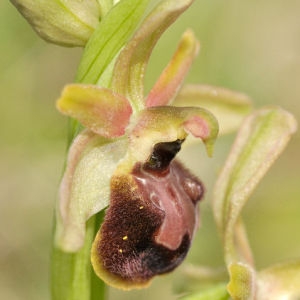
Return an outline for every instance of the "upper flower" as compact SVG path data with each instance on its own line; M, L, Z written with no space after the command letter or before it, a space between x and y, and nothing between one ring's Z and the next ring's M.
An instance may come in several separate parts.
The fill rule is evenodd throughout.
M95 33L103 39L109 38L118 31L122 33L117 42L123 46L128 37L126 32L131 33L130 27L138 24L150 0L124 0L122 1L102 0L10 0L30 24L40 37L49 42L64 46L86 46L87 42L94 44L91 38ZM114 33L113 30L104 32L103 28L113 28L115 25L117 29ZM125 23L123 18L125 16Z
M45 40L58 44L68 46L84 46L91 35L97 26L101 17L103 10L98 2L94 0L85 0L81 1L73 0L33 0L10 0L24 16L32 26L35 31Z

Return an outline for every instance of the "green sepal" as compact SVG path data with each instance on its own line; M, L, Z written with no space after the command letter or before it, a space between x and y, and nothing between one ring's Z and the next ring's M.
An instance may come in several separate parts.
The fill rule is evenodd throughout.
M85 130L76 137L70 148L65 172L61 182L56 211L56 227L55 240L57 247L67 252L76 252L83 246L85 235L85 223L91 216L104 209L109 204L110 186L110 179L119 162L125 154L127 146L127 139L112 140L99 137L89 130Z
M245 260L248 255L240 251L245 248L240 245L246 241L245 232L243 236L236 235L236 231L241 211L253 191L264 175L286 146L292 134L296 131L297 125L295 118L289 113L278 107L265 107L255 112L245 119L239 131L224 167L219 176L214 189L213 204L213 208L215 219L223 240L225 253L225 260L228 265L235 261Z
M144 78L147 64L151 53L158 40L162 34L191 4L193 0L180 0L174 1L166 0L160 2L145 19L130 41L126 45L119 55L114 68L112 84L112 89L120 94L125 95L131 102L134 109L137 110L144 108L144 92L143 88L144 84Z

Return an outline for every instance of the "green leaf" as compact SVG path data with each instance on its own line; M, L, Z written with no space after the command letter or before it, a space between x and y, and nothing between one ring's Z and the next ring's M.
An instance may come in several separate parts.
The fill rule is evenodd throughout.
M51 281L52 283L51 288L52 300L95 300L104 299L105 292L106 288L105 284L97 278L91 266L90 257L91 245L103 219L104 214L103 212L95 216L94 216L87 222L84 246L81 250L75 253L67 253L61 250L54 245L52 250Z
M61 183L59 197L56 210L57 216L57 222L55 240L56 238L56 245L65 251L72 252L78 251L83 245L85 234L85 223L90 217L105 208L109 204L110 184L110 179L119 161L125 154L127 147L127 139L114 140L102 138L87 130L85 130L76 137L70 148L68 158L66 170Z
M223 88L208 85L188 84L183 87L171 105L178 106L187 106L202 107L212 112L218 120L220 129L219 135L226 134L238 130L245 117L251 112L252 108L251 99L244 94Z
M151 53L158 40L162 34L178 17L182 13L191 5L192 0L181 0L173 1L167 0L161 2L147 17L141 25L133 37L122 51L119 56L114 69L112 84L112 89L122 95L124 95L131 101L134 108L138 110L144 108L144 99L143 82L147 64Z
M116 5L107 13L90 38L87 44L77 72L76 81L83 83L96 84L104 71L133 33L142 18L149 1L150 0L123 0Z
M296 130L297 124L295 118L289 113L278 107L266 107L256 111L247 118L242 125L221 173L214 188L213 209L216 222L220 230L223 240L225 252L225 259L228 265L233 262L246 260L246 255L239 250L244 248L240 246L241 242L245 241L246 237L238 237L235 233L241 211L246 202L258 183L286 146L291 136Z

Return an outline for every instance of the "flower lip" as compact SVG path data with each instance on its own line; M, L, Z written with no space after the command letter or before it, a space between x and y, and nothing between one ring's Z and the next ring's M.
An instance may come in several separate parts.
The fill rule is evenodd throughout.
M129 172L116 172L111 181L111 188L110 205L106 213L105 219L97 235L92 248L92 264L97 275L110 285L124 289L141 288L147 286L154 276L169 272L176 268L183 261L186 256L198 225L198 202L203 197L204 189L202 183L174 158L180 149L184 139L178 139L171 142L161 142L155 144L148 160L135 163Z
M105 219L96 237L92 250L92 263L97 275L110 285L125 289L140 288L146 286L154 276L169 272L176 268L183 260L187 254L196 229L198 225L198 202L203 196L203 184L177 161L173 160L169 163L169 168L159 174L158 170L148 172L143 167L143 163L137 163L129 174L114 175L111 182L111 203L106 213ZM174 145L180 146L180 141L175 141Z

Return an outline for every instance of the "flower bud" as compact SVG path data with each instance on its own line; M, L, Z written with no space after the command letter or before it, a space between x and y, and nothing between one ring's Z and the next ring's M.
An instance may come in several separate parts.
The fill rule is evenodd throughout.
M84 46L99 22L100 14L100 7L97 0L84 0L80 1L74 0L10 0L31 25L36 32L44 39L49 42L65 46Z

